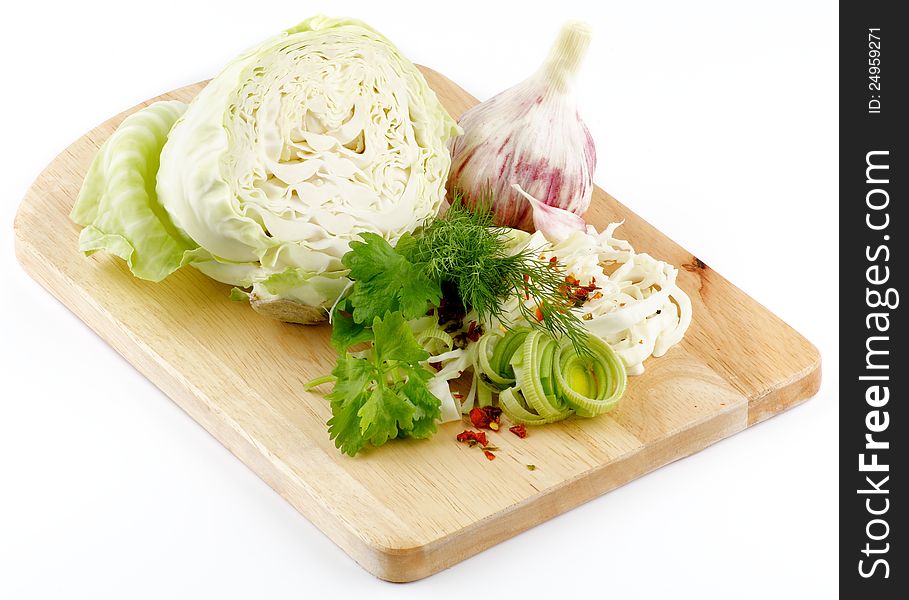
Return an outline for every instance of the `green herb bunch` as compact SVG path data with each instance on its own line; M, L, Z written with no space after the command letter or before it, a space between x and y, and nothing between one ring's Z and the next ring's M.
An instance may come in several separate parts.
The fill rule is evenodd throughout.
M545 329L556 338L567 336L578 351L584 352L585 330L565 292L565 274L560 265L539 260L537 249L529 248L517 253L511 252L509 228L495 226L487 203L479 202L473 209L466 207L457 193L446 215L430 224L421 235L398 247L412 262L423 265L423 271L430 280L449 281L455 285L463 303L477 312L480 322L494 317L508 327L510 323L503 307L508 300L515 297L534 301L535 309L520 301L520 310L531 325Z
M435 432L441 403L427 388L432 374L421 365L430 355L418 344L407 322L426 315L429 308L440 306L444 283L454 286L463 305L476 311L481 322L494 318L509 326L503 305L514 297L532 301L532 308L519 301L521 311L532 326L544 329L554 337L567 336L579 354L587 354L586 333L566 293L564 272L558 264L540 261L534 248L515 253L511 250L509 229L494 226L491 213L481 208L467 209L457 195L448 212L415 236L404 235L393 248L382 236L365 232L342 259L353 283L347 295L339 301L332 311L332 343L340 355L331 375L308 382L307 389L331 381L335 385L329 396L333 416L328 422L330 436L341 451L353 455L369 444L376 446L398 437L424 438ZM350 353L351 347L365 347L365 352Z

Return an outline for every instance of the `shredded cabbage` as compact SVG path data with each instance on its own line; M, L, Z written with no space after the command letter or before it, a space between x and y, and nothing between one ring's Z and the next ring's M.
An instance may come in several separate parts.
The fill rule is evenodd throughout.
M578 309L582 322L590 332L608 343L622 359L629 375L644 373L643 362L651 356L660 357L681 340L691 321L692 312L690 299L676 284L678 269L645 253L637 254L628 242L615 237L615 231L622 223L612 223L599 233L589 224L586 232L574 232L561 242L553 244L538 232L527 237L517 236L514 243L520 248L533 248L545 262L554 257L565 267L566 276L571 275L583 286L594 282L598 288ZM509 307L509 315L516 320L522 318L518 306L519 299L514 299Z

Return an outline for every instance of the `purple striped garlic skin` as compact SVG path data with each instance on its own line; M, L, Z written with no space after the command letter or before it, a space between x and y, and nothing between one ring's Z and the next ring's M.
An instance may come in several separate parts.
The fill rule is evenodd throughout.
M529 194L544 204L582 215L590 205L593 187L592 180L596 165L596 151L591 135L579 115L570 89L573 76L589 43L590 34L588 26L578 23L568 23L561 31L546 62L531 78L466 111L458 121L465 133L449 141L452 162L448 184L449 195L458 189L470 205L490 197L496 224L534 231L533 210L527 199L511 186L516 183Z

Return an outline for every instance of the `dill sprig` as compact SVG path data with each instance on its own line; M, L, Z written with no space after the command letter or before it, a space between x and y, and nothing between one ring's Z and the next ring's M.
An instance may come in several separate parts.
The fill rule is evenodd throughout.
M475 203L472 209L465 206L457 191L451 206L445 216L432 222L407 248L408 258L415 263L422 263L429 278L454 283L463 303L476 311L481 322L493 317L506 326L510 325L503 306L509 299L517 297L521 313L531 325L546 330L556 338L567 337L579 353L586 353L586 330L575 312L566 291L565 273L562 265L538 260L537 249L528 248L518 253L510 252L509 229L494 225L488 196ZM528 306L525 300L534 300L534 307Z

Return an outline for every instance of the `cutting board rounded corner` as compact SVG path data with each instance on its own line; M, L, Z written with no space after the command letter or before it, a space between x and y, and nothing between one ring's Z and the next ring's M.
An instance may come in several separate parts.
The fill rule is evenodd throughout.
M809 347L805 352L806 366L793 374L788 381L784 382L778 387L771 389L764 395L753 398L749 401L748 414L748 423L749 427L781 414L787 410L808 401L816 395L822 383L823 367L823 361L820 351L812 344L806 341Z
M425 578L447 567L431 561L433 554L430 550L431 544L411 545L403 541L399 544L380 545L373 542L365 544L361 558L357 561L359 565L379 579L393 583L408 583Z

